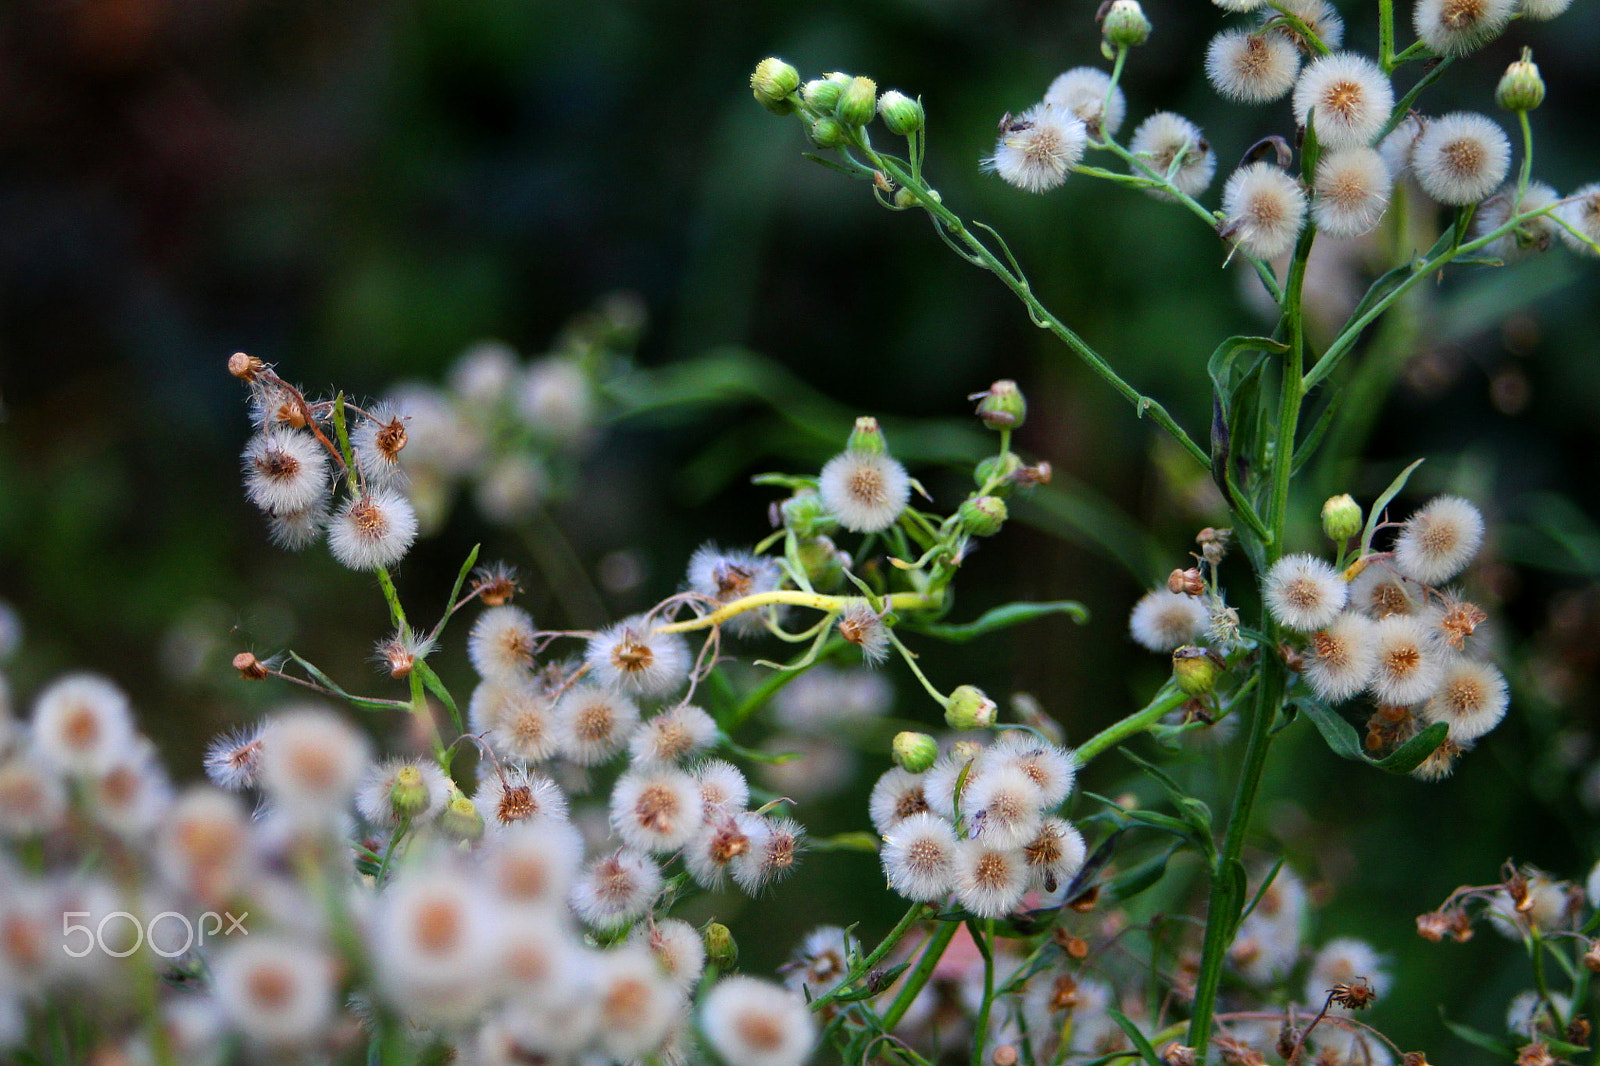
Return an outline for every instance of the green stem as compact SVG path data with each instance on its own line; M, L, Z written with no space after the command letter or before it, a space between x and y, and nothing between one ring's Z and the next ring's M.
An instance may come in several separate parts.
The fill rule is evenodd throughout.
M1074 750L1074 758L1080 768L1101 753L1131 737L1146 731L1161 720L1165 715L1180 706L1187 698L1174 684L1160 690L1153 701L1142 709L1099 732Z
M959 922L945 922L929 939L916 966L910 974L888 1010L882 1017L883 1030L890 1033L902 1019L917 996L930 978L937 964L960 927Z
M967 924L984 962L983 997L975 1025L972 1041L972 1066L984 1066L984 1053L994 995L993 919L984 919L981 928L976 920L969 920Z
M1521 163L1515 200L1510 206L1513 213L1520 207L1530 182L1534 148L1530 124L1527 110L1518 110L1518 116L1523 144L1523 158Z
M902 643L892 629L886 629L885 631L891 642L900 654L914 675L933 699L943 707L948 707L950 703L950 697L943 694L931 683L917 664L915 655Z
M869 974L893 949L922 915L925 905L921 903L914 903L877 946L867 955L860 959L850 973L831 990L811 1002L810 1007L813 1011L819 1010L835 1000L863 977Z
M1394 23L1393 0L1379 0L1379 44L1380 64L1385 73L1392 73L1394 69Z

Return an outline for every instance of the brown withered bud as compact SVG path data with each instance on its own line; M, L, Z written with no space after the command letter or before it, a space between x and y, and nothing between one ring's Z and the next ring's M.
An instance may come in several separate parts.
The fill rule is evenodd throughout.
M1079 913L1088 913L1094 910L1097 905L1100 892L1100 886L1096 885L1091 887L1069 902L1068 906L1073 910Z
M499 563L475 569L472 576L472 590L486 606L499 606L510 602L518 590L515 570L506 564Z
M1264 1058L1255 1048L1241 1041L1227 1037L1217 1036L1213 1042L1223 1062L1231 1066L1262 1066Z
M1502 886L1514 904L1514 909L1519 913L1527 913L1535 905L1529 894L1527 878L1508 860L1502 867Z
M241 677L250 680L263 680L270 675L267 667L251 652L245 651L237 654L232 661L233 668L239 673Z
M1550 1052L1547 1045L1542 1042L1534 1042L1519 1049L1517 1057L1517 1066L1554 1066L1556 1059Z
M1463 601L1448 602L1438 622L1438 627L1451 647L1459 651L1463 649L1466 640L1474 634L1476 628L1487 620L1487 613L1474 604Z
M1288 644L1282 644L1279 649L1280 654L1289 670L1295 673L1302 673L1305 666L1304 654L1298 649Z
M1194 1066L1196 1060L1195 1049L1190 1046L1183 1045L1176 1041L1172 1041L1165 1046L1160 1053L1162 1061L1166 1066Z
M1442 912L1434 911L1417 916L1416 920L1417 930L1422 937L1433 942L1441 942L1444 937L1452 931L1452 922L1450 916Z
M1575 1016L1565 1029L1565 1036L1568 1043L1584 1047L1588 1047L1592 1031L1591 1024L1587 1018L1582 1016Z
M1051 1011L1062 1012L1070 1011L1078 1004L1077 989L1077 983L1071 975L1061 975L1056 978L1052 989L1052 993L1049 1005Z
M1583 958L1583 962L1586 968L1592 972L1600 972L1600 940L1592 940Z
M1063 945L1066 954L1072 959L1079 960L1086 958L1089 952L1088 942L1083 938L1075 936L1067 936Z
M1280 1029L1276 1042L1275 1050L1279 1056L1287 1061L1293 1056L1296 1048L1300 1046L1302 1038L1302 1030L1286 1021Z
M1018 1049L1012 1044L1003 1044L996 1047L992 1053L991 1060L993 1066L1015 1066L1019 1059Z
M1201 555L1208 564L1215 566L1221 562L1225 555L1232 533L1232 529L1218 529L1207 527L1197 534L1196 541L1201 547Z
M1402 1066L1430 1066L1426 1058L1425 1053L1418 1051L1407 1052L1403 1055Z
M1465 910L1457 908L1451 911L1449 915L1452 923L1450 933L1458 943L1464 943L1474 936L1470 918Z
M1182 593L1196 598L1205 592L1205 583L1198 569L1193 567L1186 569L1174 569L1169 575L1167 582L1168 590L1176 594Z
M1352 1009L1363 1009L1376 1000L1376 993L1363 978L1357 978L1354 982L1337 984L1329 991L1330 1002Z
M236 352L228 358L228 372L233 376L247 382L253 381L260 372L265 368L265 364L259 359L242 352Z
M1053 469L1049 461L1042 461L1035 465L1022 467L1012 475L1012 480L1017 486L1026 488L1050 483L1053 475Z
M415 655L403 640L394 639L386 641L380 645L377 651L378 659L392 678L401 679L408 677L414 669Z

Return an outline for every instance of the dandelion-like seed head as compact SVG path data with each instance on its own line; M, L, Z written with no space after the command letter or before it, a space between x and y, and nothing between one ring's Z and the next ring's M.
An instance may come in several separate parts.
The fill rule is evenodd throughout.
M1285 0L1281 6L1300 20L1322 44L1323 49L1317 49L1286 21L1276 17L1270 12L1265 14L1266 28L1273 32L1287 36L1304 54L1311 55L1323 50L1334 51L1342 44L1345 24L1330 0Z
M96 674L69 674L51 683L36 697L31 732L33 748L49 767L77 775L93 775L102 772L127 750L135 736L132 714L127 698L117 686Z
M1170 111L1159 111L1148 116L1135 130L1129 144L1130 151L1143 160L1159 175L1167 177L1178 191L1191 198L1208 188L1214 175L1216 162L1215 156L1199 127L1182 116ZM1147 190L1154 198L1167 201L1175 198L1165 189L1154 188Z
M1287 627L1302 631L1319 629L1333 622L1347 602L1348 587L1342 576L1330 563L1307 554L1295 554L1282 557L1269 569L1265 579L1264 596L1267 605L1274 618Z
M1582 239L1563 228L1558 228L1559 235L1573 251L1589 256L1600 255L1591 244L1600 244L1600 183L1592 183L1573 191L1555 211L1561 219L1582 235Z
M823 467L818 480L818 493L823 503L845 529L861 533L879 532L893 525L907 505L910 495L910 479L902 464L886 453L848 449L830 459Z
M747 892L754 895L767 885L790 874L798 860L804 830L792 819L768 817L747 812L738 816L739 827L749 840L749 849L730 861L730 871L735 881Z
M39 835L57 828L65 818L68 797L65 783L59 774L20 754L14 754L0 760L0 837L17 838Z
M1334 53L1314 59L1304 70L1295 86L1292 104L1296 120L1301 126L1309 123L1314 129L1320 146L1326 149L1365 147L1382 131L1394 106L1393 90L1388 78L1374 61L1356 53Z
M799 1066L809 1055L815 1039L815 1021L801 996L774 984L745 976L725 977L712 989L701 1007L700 1021L707 1040L723 1061L748 1066Z
M1542 182L1531 181L1518 199L1515 183L1508 183L1481 204L1474 221L1474 234L1481 237L1501 227L1515 215L1541 210L1555 203L1559 197L1552 187ZM1562 229L1548 214L1527 220L1484 246L1484 252L1508 263L1515 262L1548 249Z
M717 724L704 710L694 705L684 703L661 712L646 721L634 731L628 742L630 755L636 763L676 763L710 747L717 737Z
M242 454L245 490L250 501L269 515L283 515L310 510L325 500L329 492L327 452L311 433L275 426L257 433L249 440Z
M863 658L867 663L875 665L886 660L891 642L888 629L881 616L865 599L854 599L842 610L836 626L841 637L860 648Z
M1066 108L1045 102L1004 123L993 154L983 162L984 169L993 171L1008 183L1029 192L1041 193L1063 185L1070 171L1081 158L1087 144L1088 132L1083 120Z
M1414 27L1418 36L1430 48L1443 55L1460 56L1475 50L1500 34L1518 9L1518 0L1417 0L1413 12Z
M688 647L680 635L653 632L651 623L642 615L626 619L596 634L588 643L585 659L592 673L602 683L643 697L664 697L677 690L687 678L691 663Z
M538 644L537 629L531 616L521 608L509 605L489 607L476 619L468 635L468 655L474 668L483 679L524 677L533 667Z
M1503 719L1510 701L1505 677L1491 664L1468 659L1454 659L1445 666L1433 695L1421 709L1420 714L1427 722L1444 721L1449 725L1451 738L1460 743L1472 742L1493 729Z
M1455 576L1474 556L1482 542L1484 531L1483 516L1471 502L1457 496L1441 496L1435 498L1406 520L1394 548L1394 566L1403 574L1425 585L1437 585Z
M884 833L880 859L889 885L896 892L909 900L929 902L940 899L949 893L953 886L958 840L951 823L926 811L901 819Z
M1259 162L1242 167L1230 176L1223 193L1224 235L1232 239L1245 254L1259 259L1272 259L1287 252L1294 244L1304 221L1306 210L1305 194L1295 179L1271 163Z
M661 871L648 857L628 849L622 849L611 855L599 858L585 869L573 886L570 899L574 911L586 924L599 929L613 929L626 925L647 912L662 883Z
M487 828L494 832L521 825L537 825L547 820L566 821L568 814L567 799L559 786L547 778L523 769L505 769L485 775L473 797L473 801Z
M1145 594L1135 605L1130 617L1130 633L1136 642L1153 652L1169 652L1182 645L1191 643L1209 628L1211 618L1205 606L1199 599L1160 588Z
M957 852L955 874L956 895L962 905L978 917L999 918L1019 906L1030 884L1031 872L1026 864L1024 852L1019 848L997 846L978 836L960 842Z
M568 690L555 705L553 726L556 741L563 755L579 766L591 766L605 762L622 749L640 721L640 712L636 703L618 692L593 685L579 684Z
M688 843L704 823L704 805L694 778L682 771L668 766L647 766L630 769L620 777L613 788L610 801L611 824L626 844L644 852L671 852Z
M308 1045L323 1034L334 1018L334 963L320 950L283 937L263 933L249 939L237 938L213 961L213 989L218 1004L231 1025L253 1043L282 1048Z
M1432 695L1440 680L1442 663L1430 640L1426 626L1415 616L1392 615L1375 623L1373 630L1376 650L1376 666L1370 687L1374 695L1383 703L1403 706L1418 703Z
M327 528L329 549L337 561L353 570L368 570L391 566L401 560L414 542L418 531L417 515L410 502L394 489L375 489L349 500L330 521Z
M929 804L924 791L924 775L912 773L897 765L885 772L874 785L869 797L869 817L877 832L882 835L904 820L929 810Z
M1462 205L1476 203L1486 197L1505 180L1510 165L1511 145L1504 131L1488 117L1476 113L1456 112L1428 121L1412 148L1412 169L1422 190L1441 204Z
M1043 99L1044 104L1066 109L1085 125L1089 134L1097 138L1116 133L1121 126L1126 112L1126 97L1120 86L1113 87L1109 74L1097 67L1081 66L1058 75L1048 87ZM1110 95L1109 108L1107 104L1108 90Z
M967 790L963 804L968 822L976 835L999 847L1018 848L1037 834L1042 818L1042 794L1033 780L1020 766L1009 763L986 768Z
M1249 104L1270 102L1283 96L1293 87L1300 68L1300 53L1291 40L1281 34L1241 29L1220 32L1208 45L1205 65L1208 78L1217 92L1225 98Z
M1043 821L1038 833L1022 847L1024 860L1030 872L1033 885L1048 896L1054 896L1065 891L1086 861L1087 847L1081 833L1066 820L1056 816L1048 816Z
M271 720L263 733L259 780L268 796L294 818L324 822L343 814L369 764L370 748L367 739L337 715L321 708L302 706L281 713Z
M1388 167L1379 151L1365 147L1353 147L1329 152L1319 159L1314 182L1313 218L1320 229L1335 237L1357 237L1372 231L1379 224L1387 207L1392 181Z
M1308 644L1304 675L1313 690L1323 699L1333 704L1350 698L1367 688L1376 667L1376 647L1371 620L1356 611L1342 611L1326 628L1313 634Z
M564 902L583 857L583 842L580 832L568 822L551 819L507 827L487 843L483 856L487 888L502 902L515 907L552 908Z

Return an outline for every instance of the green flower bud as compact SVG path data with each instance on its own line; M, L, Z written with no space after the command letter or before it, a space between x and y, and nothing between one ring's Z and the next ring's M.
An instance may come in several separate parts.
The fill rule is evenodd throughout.
M904 208L915 206L921 204L926 200L934 203L942 203L942 198L937 190L927 190L926 197L917 191L907 187L900 187L895 191L894 202L897 207Z
M781 59L770 57L757 64L750 83L755 99L769 110L777 114L787 114L793 110L793 102L790 98L800 86L799 74L794 67Z
M862 416L857 419L846 446L848 451L870 454L886 454L888 450L883 434L876 419L870 416Z
M833 542L827 536L818 536L800 544L798 550L799 559L808 579L818 592L831 593L844 584L844 573L849 561L848 556L837 549Z
M892 752L894 760L899 766L912 773L920 773L928 769L936 761L938 754L938 746L933 737L925 733L910 731L902 731L895 736L892 743Z
M728 927L720 923L714 921L709 923L701 930L708 964L724 970L728 969L735 965L739 954L737 945Z
M971 685L961 685L952 692L946 706L945 720L950 727L960 730L984 729L993 726L997 715L997 704L980 689Z
M977 414L988 428L996 430L1019 428L1024 422L1026 415L1026 401L1015 382L1010 380L995 381L986 392L974 394L968 398L978 401Z
M803 541L830 533L837 527L837 519L828 509L817 492L812 490L802 490L782 502L779 508L783 525Z
M971 740L961 740L954 743L951 747L951 753L956 761L965 762L976 758L983 752L985 747L982 743Z
M1102 25L1104 40L1114 47L1135 47L1144 44L1152 30L1152 25L1143 12L1138 0L1114 0L1105 15Z
M847 132L844 126L833 117L823 116L815 121L809 130L809 134L814 145L819 148L826 149L837 148L846 142Z
M1531 60L1531 49L1523 48L1521 59L1509 65L1497 86L1496 100L1502 108L1516 112L1526 112L1537 108L1544 101L1545 87L1538 68Z
M844 89L850 82L850 75L835 72L828 75L823 79L817 79L807 82L802 90L802 95L807 104L821 113L831 113L836 107Z
M834 112L840 122L848 126L862 126L871 120L875 112L877 92L875 82L866 77L855 76L841 93Z
M390 803L395 814L401 818L410 818L424 811L428 805L428 791L419 768L409 764L401 767L397 772L390 794Z
M920 101L910 99L896 89L886 92L878 99L877 106L878 111L889 131L898 136L905 136L922 128L924 123L924 112Z
M998 532L1008 517L1005 501L995 495L970 497L960 505L958 514L963 533L973 536L988 537Z
M1015 484L1015 476L1026 467L1021 458L1013 452L1008 451L1002 455L989 457L979 462L974 470L974 481L981 488L996 482L990 491L999 496L1009 495Z
M484 822L471 798L456 790L439 817L439 828L446 835L455 839L470 842L476 841L482 837L485 829Z
M1363 512L1359 504L1348 493L1328 498L1321 510L1322 527L1327 537L1337 543L1352 539L1361 533L1363 526Z
M1212 658L1206 649L1190 646L1182 646L1172 653L1173 676L1181 690L1190 697L1201 697L1211 692L1221 672L1221 665Z

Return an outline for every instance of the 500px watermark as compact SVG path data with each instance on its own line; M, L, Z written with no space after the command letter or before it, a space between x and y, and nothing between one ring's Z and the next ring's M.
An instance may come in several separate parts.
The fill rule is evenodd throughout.
M89 911L65 911L63 915L63 950L70 957L81 958L98 949L101 953L119 958L126 957L139 950L147 940L153 953L168 959L180 957L196 945L203 945L207 937L227 936L236 932L249 935L243 924L249 912L235 916L229 912L208 911L201 914L196 922L186 915L173 911L159 912L146 922L130 912L115 911L104 914L94 926L75 920L93 917ZM127 923L127 931L116 925L111 926L114 947L106 942L107 927L117 919ZM82 940L75 944L69 938L78 933L83 933ZM182 931L182 945L177 944L178 930Z

